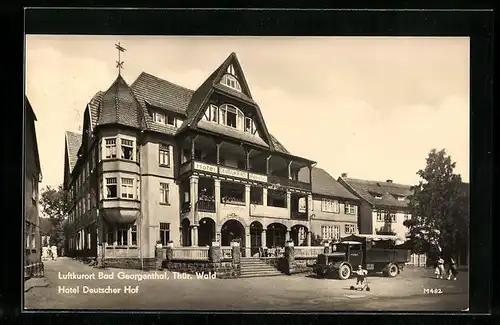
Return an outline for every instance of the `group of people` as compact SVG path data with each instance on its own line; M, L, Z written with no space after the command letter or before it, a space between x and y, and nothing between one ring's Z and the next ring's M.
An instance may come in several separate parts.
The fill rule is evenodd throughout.
M456 280L458 275L458 269L455 261L451 256L449 260L448 272L446 272L445 267L445 262L443 258L439 257L436 262L435 269L435 274L437 279L443 279L448 273L447 279L450 280L453 278L453 280Z

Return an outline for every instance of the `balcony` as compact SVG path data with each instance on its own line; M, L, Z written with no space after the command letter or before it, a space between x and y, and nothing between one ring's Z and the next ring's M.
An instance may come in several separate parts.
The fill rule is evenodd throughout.
M308 217L307 212L291 211L291 219L294 220L300 220L307 221L308 219Z
M188 161L180 165L180 175L182 175L192 171L196 171L221 176L227 176L245 180L254 181L271 185L277 185L281 187L289 187L307 191L311 191L311 185L312 184L277 176L260 174L251 172L245 170L205 163L200 161Z
M199 200L197 203L197 211L204 212L215 212L215 201L213 200ZM191 209L191 202L184 202L181 206L181 213L185 213L190 211Z

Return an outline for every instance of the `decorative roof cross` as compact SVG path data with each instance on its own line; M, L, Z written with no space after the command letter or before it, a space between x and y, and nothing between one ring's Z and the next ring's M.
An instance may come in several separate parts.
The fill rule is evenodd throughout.
M116 64L116 69L117 67L120 75L121 73L121 69L123 69L123 61L121 61L121 53L126 51L126 49L120 45L120 43L119 41L116 45L115 43L115 47L118 51L118 61L116 61L117 65Z

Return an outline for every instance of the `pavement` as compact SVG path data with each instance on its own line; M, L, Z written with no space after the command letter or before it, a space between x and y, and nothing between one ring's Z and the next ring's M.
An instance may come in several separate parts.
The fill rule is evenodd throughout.
M355 284L356 280L320 279L311 274L254 278L226 279L197 279L195 275L179 275L169 271L149 271L113 269L98 269L69 258L62 257L55 261L46 261L45 266L45 276L48 286L42 287L34 287L25 293L25 309L104 309L179 310L200 311L204 310L239 311L370 311L378 310L389 311L460 311L468 308L468 272L461 272L457 280L453 281L435 279L433 269L406 268L396 278L388 278L381 276L368 277L370 291L350 291L349 287ZM96 279L62 279L69 272ZM153 276L166 278L137 281L138 276ZM88 293L88 288L109 290L103 293ZM124 274L129 279L117 279ZM109 289L115 289L115 293L111 293Z

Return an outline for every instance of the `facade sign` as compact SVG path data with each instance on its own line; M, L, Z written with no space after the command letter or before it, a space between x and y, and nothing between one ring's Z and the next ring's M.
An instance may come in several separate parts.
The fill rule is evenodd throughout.
M250 173L249 172L248 177L251 180L258 181L260 182L267 183L267 177L268 176L264 175Z
M231 168L220 167L219 172L219 174L229 176L241 178L248 178L248 173L240 170L230 169Z
M217 166L212 165L199 162L194 162L194 169L196 170L213 173L217 173Z

